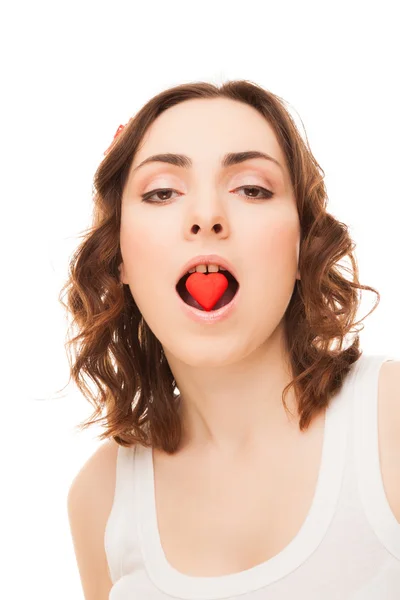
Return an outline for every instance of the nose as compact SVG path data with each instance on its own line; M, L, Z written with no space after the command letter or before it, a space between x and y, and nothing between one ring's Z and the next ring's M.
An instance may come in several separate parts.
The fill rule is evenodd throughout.
M195 236L206 237L212 236L214 239L216 234L219 239L223 239L229 236L229 226L228 219L219 210L218 212L212 208L208 212L204 206L202 212L198 211L197 214L188 216L187 227L185 227L185 236L189 239L193 239Z
M200 230L203 231L207 229L208 228L202 227L196 223L192 225L190 232L193 233L197 234ZM218 234L222 232L223 227L221 223L216 223L210 228Z

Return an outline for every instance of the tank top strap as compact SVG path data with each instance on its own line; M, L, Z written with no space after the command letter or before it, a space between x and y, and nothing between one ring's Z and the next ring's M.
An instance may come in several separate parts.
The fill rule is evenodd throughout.
M131 565L126 562L132 563L131 549L135 548L136 516L134 505L135 496L134 491L134 457L137 446L125 447L120 445L117 452L116 467L116 479L113 503L105 528L104 539L104 544L108 565L110 579L114 583L130 570Z

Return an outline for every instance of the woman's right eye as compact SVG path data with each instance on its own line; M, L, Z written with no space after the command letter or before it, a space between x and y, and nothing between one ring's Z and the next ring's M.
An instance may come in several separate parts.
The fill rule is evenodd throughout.
M166 204L172 198L166 198L155 200L151 200L151 197L157 195L167 195L171 192L174 192L179 193L174 190L175 189L169 188L159 188L146 193L146 194L141 195L142 201L143 202L153 203L157 204Z

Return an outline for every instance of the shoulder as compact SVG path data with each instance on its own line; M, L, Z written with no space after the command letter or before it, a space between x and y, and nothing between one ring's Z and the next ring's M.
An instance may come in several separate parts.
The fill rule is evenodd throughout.
M111 507L114 495L116 476L116 464L119 445L115 441L111 439L100 445L92 455L85 462L73 479L68 492L68 508L78 506L87 506L93 503L96 516L104 515Z
M99 511L107 508L113 498L116 476L116 462L118 450L118 444L113 440L108 440L96 449L96 450L86 461L75 476L70 486L68 494L68 506L83 502L87 503L95 501Z
M74 478L70 486L67 499L68 517L80 577L86 599L106 599L112 586L108 570L108 565L104 545L104 538L105 528L112 506L114 495L116 476L116 464L118 445L114 440L108 440L99 447L86 461Z
M70 490L75 489L77 485L81 484L81 485L95 477L101 476L102 479L106 476L112 476L116 466L116 461L119 445L112 439L110 439L100 445L90 457L85 462L73 480L71 486Z
M382 418L387 419L387 425L394 428L400 441L400 413L400 361L387 361L382 364L380 369L379 376L378 392L379 402L379 406Z
M378 427L379 449L380 462L383 482L386 495L393 513L400 524L400 361L389 361L382 364L379 374L378 395Z

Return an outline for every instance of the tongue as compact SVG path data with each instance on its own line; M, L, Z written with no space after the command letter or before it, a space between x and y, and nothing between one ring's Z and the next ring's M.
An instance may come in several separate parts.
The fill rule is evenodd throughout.
M227 292L229 296L228 284L228 280L225 275L219 272L206 274L195 272L189 276L185 283L185 287L189 293L187 298L183 298L187 303L193 306L209 311L227 294L223 294ZM189 301L191 298L195 304ZM228 301L233 298L231 294L231 297ZM227 303L226 301L222 306Z

